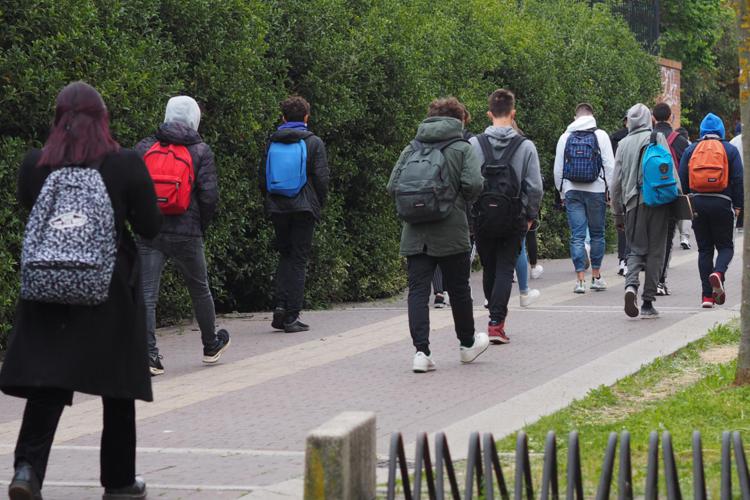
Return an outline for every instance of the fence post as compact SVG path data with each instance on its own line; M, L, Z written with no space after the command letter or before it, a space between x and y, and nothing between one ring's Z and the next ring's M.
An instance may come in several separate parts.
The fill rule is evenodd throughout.
M311 432L307 438L305 463L304 500L346 500L354 498L366 500L374 500L376 492L376 437L375 414L368 412L344 412Z

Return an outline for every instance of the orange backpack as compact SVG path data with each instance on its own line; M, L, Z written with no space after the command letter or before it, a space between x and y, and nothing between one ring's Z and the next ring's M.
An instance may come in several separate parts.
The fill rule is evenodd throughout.
M688 164L689 174L689 187L692 192L701 193L721 193L729 186L729 166L726 151L722 142L717 139L707 138L701 140L693 152Z

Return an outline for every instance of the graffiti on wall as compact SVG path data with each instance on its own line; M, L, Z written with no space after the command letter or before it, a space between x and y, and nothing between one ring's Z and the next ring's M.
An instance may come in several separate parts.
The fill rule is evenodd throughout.
M659 61L660 65L662 89L662 93L658 100L659 102L663 102L669 105L672 110L672 124L676 127L680 125L681 111L681 99L680 95L681 85L681 63L661 58Z

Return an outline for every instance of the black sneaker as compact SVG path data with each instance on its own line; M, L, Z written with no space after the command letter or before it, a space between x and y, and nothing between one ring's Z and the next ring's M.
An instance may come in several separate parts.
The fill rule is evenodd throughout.
M155 356L149 356L149 366L150 372L152 376L156 376L160 375L164 373L164 368L160 360L163 359L163 355L157 355Z
M642 319L654 319L659 317L659 313L654 307L652 303L647 301L644 301L640 311L640 315Z
M671 294L669 289L666 283L659 283L657 284L657 288L656 295L659 296L668 296Z
M284 322L286 312L284 308L280 307L276 307L273 312L273 317L271 325L275 330L284 330L284 326L285 320Z
M434 297L434 308L440 309L445 307L445 299L443 294L441 293L436 293Z
M11 500L42 500L41 489L36 475L31 465L25 462L20 462L16 468L13 478L9 486L8 495Z
M145 482L141 477L136 477L134 483L130 486L122 488L105 488L105 492L101 500L119 500L142 499L147 498L147 491Z
M306 324L300 321L299 318L295 318L292 322L287 322L284 326L284 331L287 333L295 333L307 331L311 328Z
M216 334L216 339L214 345L210 347L204 347L203 352L203 363L210 364L217 363L223 353L229 346L231 342L228 331L224 329L220 329Z

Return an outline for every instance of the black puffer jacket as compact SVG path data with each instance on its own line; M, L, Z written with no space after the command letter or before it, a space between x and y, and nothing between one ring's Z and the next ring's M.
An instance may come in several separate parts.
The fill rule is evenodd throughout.
M158 141L173 144L180 144L186 146L191 155L195 172L195 182L192 188L191 202L187 212L181 215L170 215L165 217L160 233L200 237L204 234L216 211L219 199L219 194L216 169L212 150L202 139L198 132L180 123L170 122L161 125L155 135L144 139L137 144L135 149L142 156Z
M266 199L265 207L268 214L281 213L310 212L316 220L320 219L322 209L325 205L328 192L330 174L327 159L325 144L319 137L308 131L299 129L282 129L273 133L270 138L270 142L294 142L304 139L307 147L307 170L308 182L296 197L292 198L268 193L266 182L266 156L264 155L259 174L260 188Z

